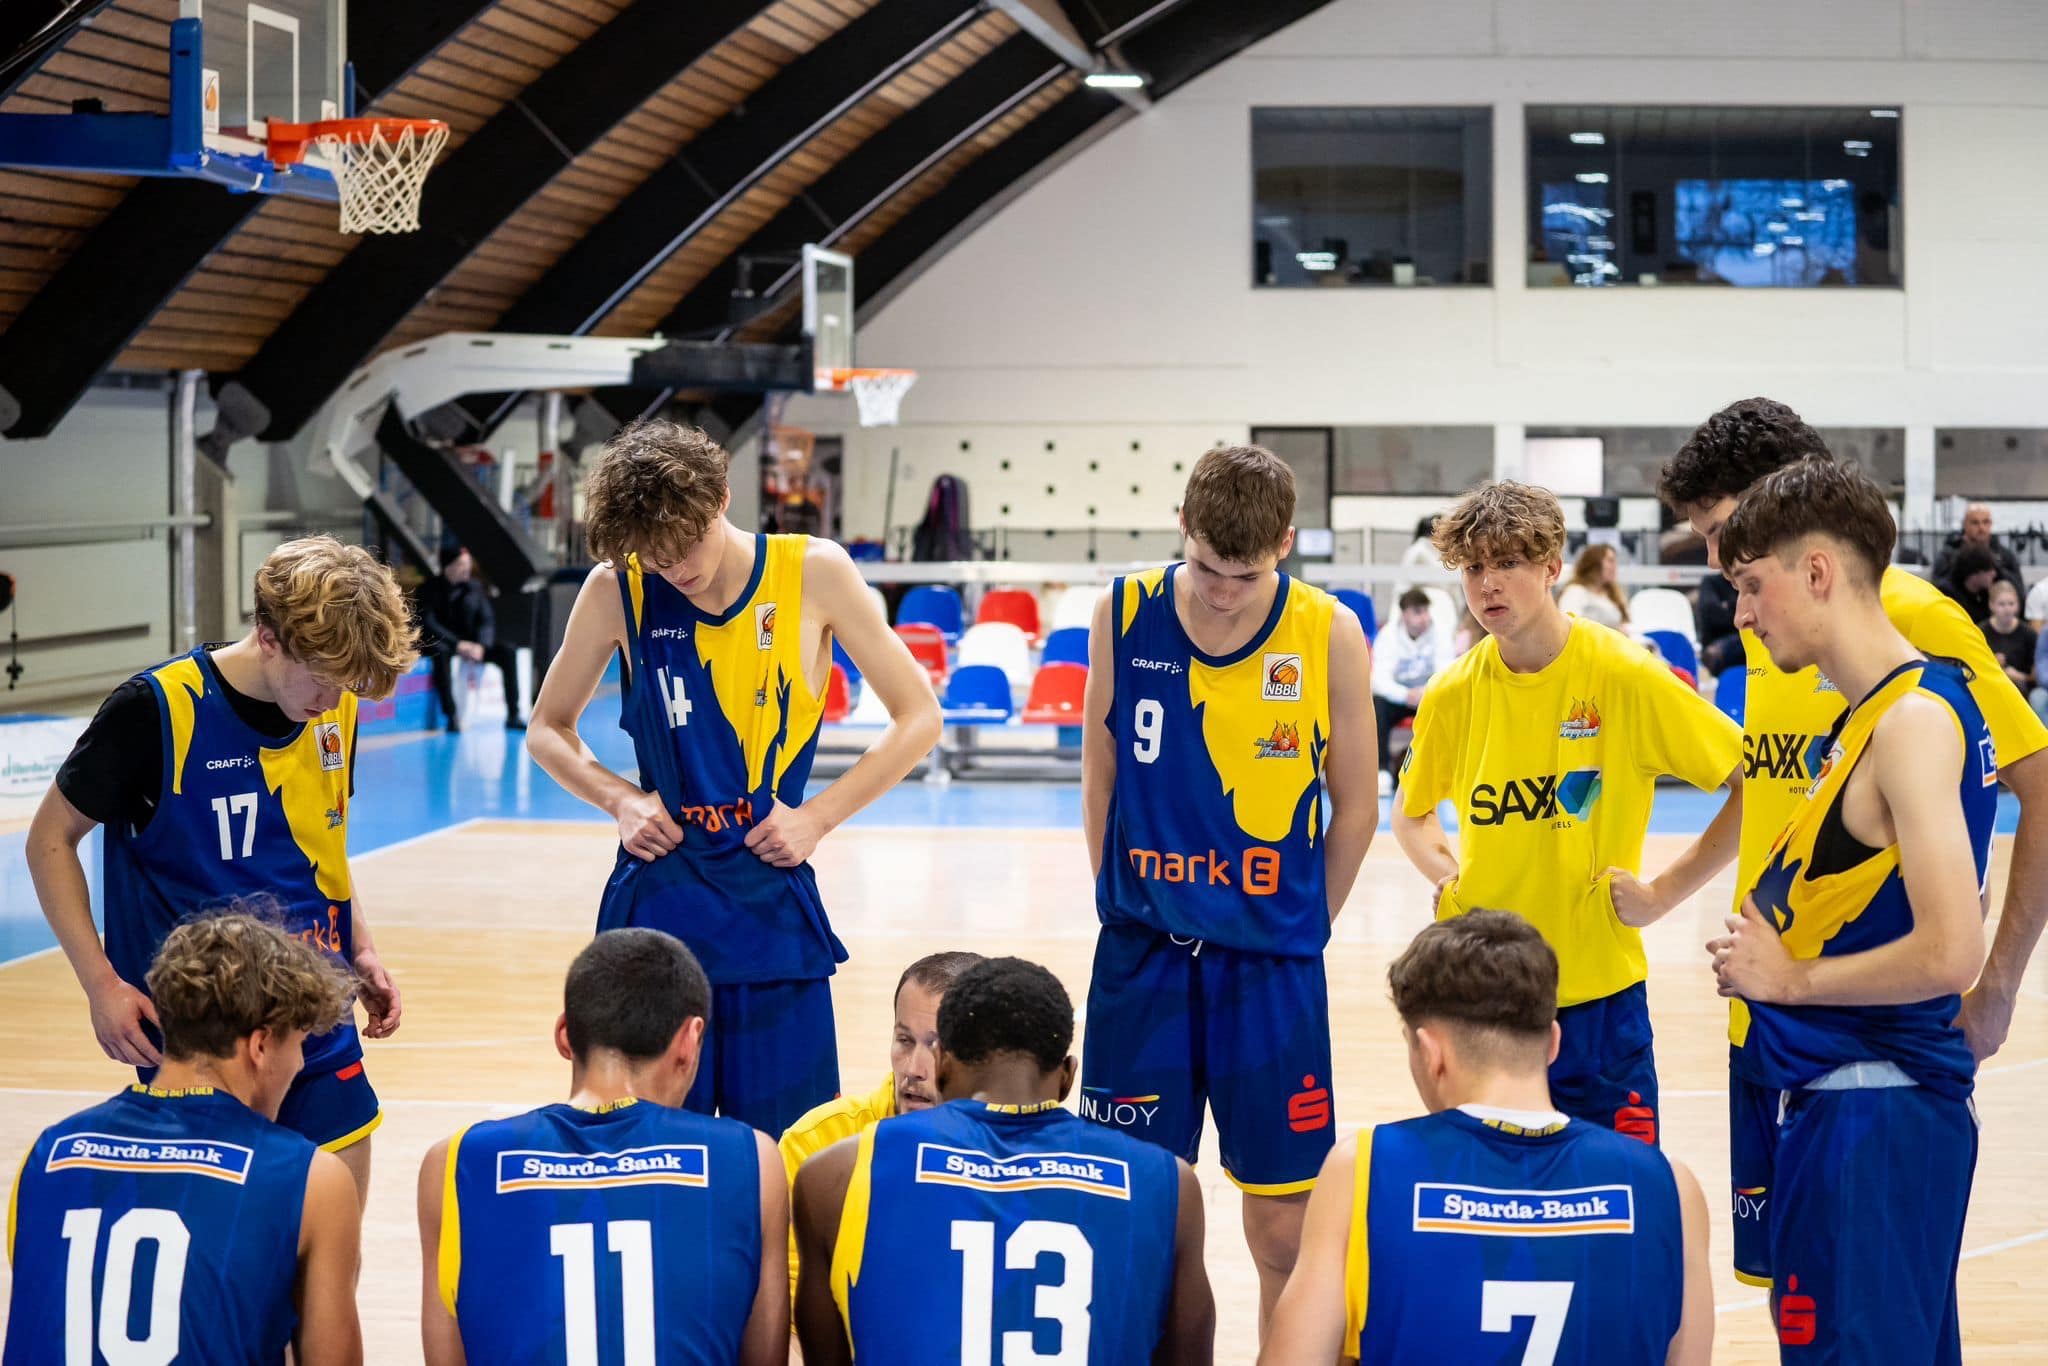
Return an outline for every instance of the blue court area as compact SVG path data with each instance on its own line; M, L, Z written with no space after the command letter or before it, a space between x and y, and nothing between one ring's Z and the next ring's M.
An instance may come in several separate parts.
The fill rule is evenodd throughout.
M434 730L365 735L358 752L357 804L351 814L351 851L359 855L476 819L564 820L608 824L608 819L562 789L525 754L522 735L492 726L450 736ZM852 824L887 827L1080 828L1081 802L1078 775L1073 782L962 780L939 786L912 777L854 818ZM0 834L0 962L48 949L56 944L38 908L25 860L26 833ZM618 693L606 688L593 702L583 724L583 737L603 763L623 773L635 771L630 742L617 727ZM1721 798L1670 785L1658 791L1650 831L1683 835L1700 831L1718 808ZM1996 830L2009 835L2016 827L2017 803L2002 791ZM85 863L97 897L100 836L95 832L85 847ZM1381 832L1387 832L1387 801L1382 801Z

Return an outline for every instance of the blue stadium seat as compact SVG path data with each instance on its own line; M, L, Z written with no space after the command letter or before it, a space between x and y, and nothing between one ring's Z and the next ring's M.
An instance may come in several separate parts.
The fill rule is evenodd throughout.
M1089 632L1086 628L1070 627L1056 630L1046 639L1041 664L1076 663L1086 667L1089 661Z
M1739 658L1717 676L1714 700L1716 707L1738 724L1743 722L1745 710L1747 669L1743 661Z
M1377 636L1378 624L1373 599L1362 591L1348 588L1341 588L1334 591L1334 596L1357 615L1369 643Z
M1682 669L1696 677L1698 673L1697 649L1691 640L1679 632L1670 630L1651 630L1644 633L1647 638L1655 642L1665 662L1675 668Z
M918 585L906 592L898 609L896 624L923 623L937 627L949 644L958 640L963 628L963 610L960 598L952 588L942 585Z
M942 704L944 719L949 724L987 725L1007 723L1012 715L1012 700L1009 679L1002 669L993 665L966 665L955 671L948 679Z

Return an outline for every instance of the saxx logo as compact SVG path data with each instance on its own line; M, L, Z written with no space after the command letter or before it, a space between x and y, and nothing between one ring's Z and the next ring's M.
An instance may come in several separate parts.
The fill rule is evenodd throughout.
M1602 784L1599 769L1583 769L1561 774L1509 779L1499 784L1479 783L1472 790L1467 806L1467 820L1477 826L1501 826L1512 820L1530 821L1555 820L1565 816L1583 819L1597 799Z
M1767 732L1743 736L1745 780L1759 778L1809 782L1817 778L1828 749L1828 738L1823 735Z

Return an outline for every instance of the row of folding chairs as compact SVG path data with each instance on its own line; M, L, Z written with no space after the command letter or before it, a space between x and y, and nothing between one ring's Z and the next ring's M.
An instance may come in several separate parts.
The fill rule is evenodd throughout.
M1087 628L1102 590L1098 585L1077 585L1064 589L1054 601L1049 618L1042 611L1038 595L1030 590L1015 588L993 588L981 595L972 624L1006 624L1018 628L1029 641L1064 629ZM896 613L897 625L922 624L935 627L949 644L960 640L969 629L960 595L946 585L918 585L906 591Z

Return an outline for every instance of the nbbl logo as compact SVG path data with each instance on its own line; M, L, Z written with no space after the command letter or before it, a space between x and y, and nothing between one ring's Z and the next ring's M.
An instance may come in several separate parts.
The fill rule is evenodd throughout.
M1301 700L1304 675L1302 659L1299 654L1267 652L1263 656L1263 673L1262 700L1292 702Z

